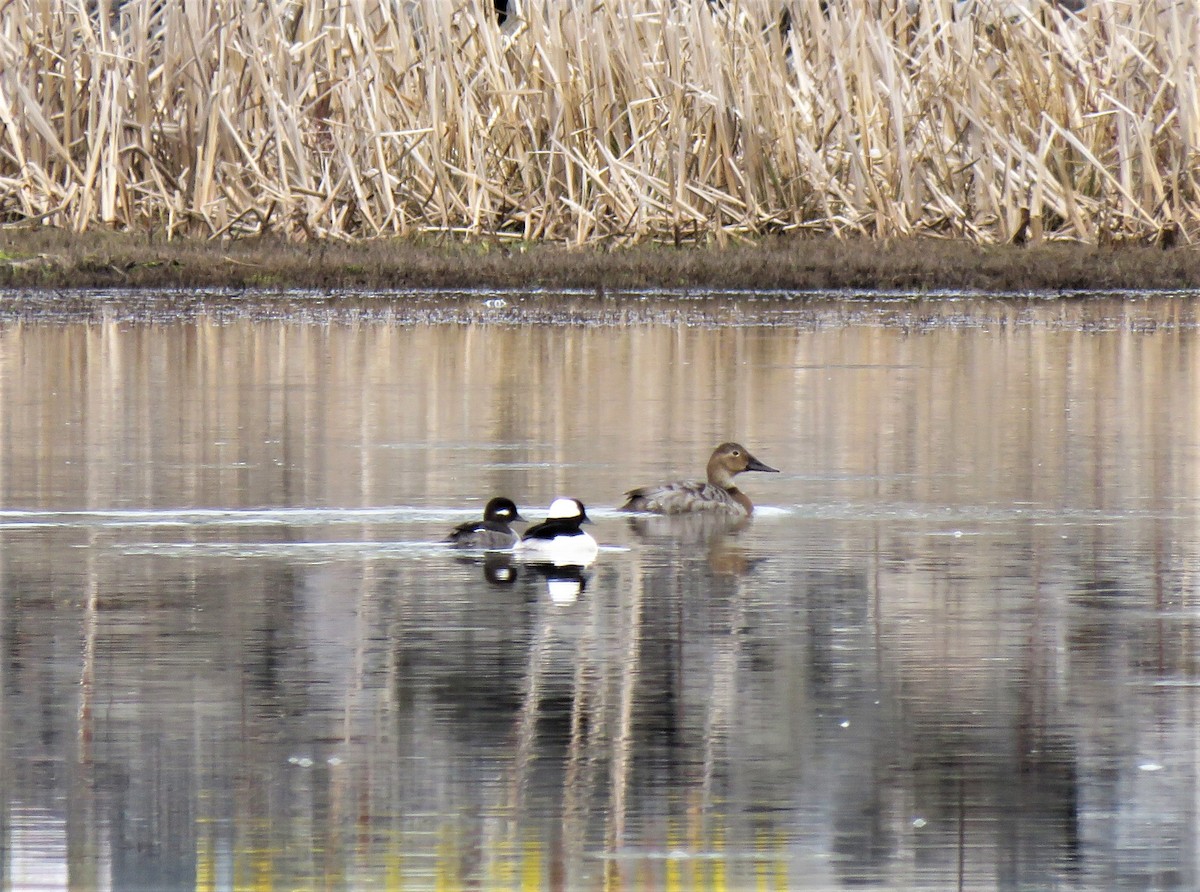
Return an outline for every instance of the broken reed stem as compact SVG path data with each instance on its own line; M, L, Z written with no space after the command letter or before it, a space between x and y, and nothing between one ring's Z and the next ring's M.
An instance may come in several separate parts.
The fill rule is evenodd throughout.
M343 0L337 4L136 0L108 3L7 0L0 8L0 220L83 230L100 226L225 237L276 229L296 237L363 238L436 232L574 243L740 239L785 230L884 236L936 234L989 242L1044 236L1088 241L1200 237L1200 90L1197 69L1200 0L1097 0L1077 18L1033 0L965 11L950 0L830 0L823 12L814 0L674 0L525 1L501 29L487 0Z

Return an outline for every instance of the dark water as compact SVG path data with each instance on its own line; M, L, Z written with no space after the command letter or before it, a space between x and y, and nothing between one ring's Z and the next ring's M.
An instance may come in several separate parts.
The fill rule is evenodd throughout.
M68 300L20 304L8 295L0 324L0 747L0 887L99 889L1192 889L1200 886L1200 594L1197 590L1200 354L1192 299L848 301L737 296L429 296L345 301L299 296L247 309L230 296ZM551 584L543 567L451 553L438 540L501 492L536 519L560 493L585 500L603 551L581 581ZM741 531L626 517L614 511L627 487L700 471L712 446L735 437L782 473L741 477L760 513Z

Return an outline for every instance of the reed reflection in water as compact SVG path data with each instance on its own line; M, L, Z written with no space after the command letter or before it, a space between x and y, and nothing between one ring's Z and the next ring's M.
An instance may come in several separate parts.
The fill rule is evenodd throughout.
M918 303L892 310L746 302L723 297L724 312L749 326L689 325L686 305L669 324L578 312L559 325L480 321L451 301L439 323L405 324L350 313L331 322L198 316L152 324L68 321L0 326L0 747L0 878L3 888L802 888L1193 888L1200 883L1197 844L1197 329L1188 303L971 304L950 319ZM509 493L532 520L560 493L583 499L604 549L592 567L567 578L500 556L453 554L439 539L496 493ZM760 510L743 528L615 513L625 488L700 469L713 444L735 436L783 473L741 477Z

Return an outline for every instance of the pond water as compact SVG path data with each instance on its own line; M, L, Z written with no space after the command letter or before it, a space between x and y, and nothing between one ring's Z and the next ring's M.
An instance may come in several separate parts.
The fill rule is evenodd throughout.
M1200 327L1194 302L1182 295L1003 300L974 297L472 293L378 295L4 295L0 303L0 889L156 889L1193 889L1200 886L1200 545ZM602 551L571 583L509 557L454 553L440 540L499 493L536 521L559 494L584 500ZM723 530L618 513L624 490L666 478L699 476L714 445L735 438L780 472L738 478L759 509L743 529Z

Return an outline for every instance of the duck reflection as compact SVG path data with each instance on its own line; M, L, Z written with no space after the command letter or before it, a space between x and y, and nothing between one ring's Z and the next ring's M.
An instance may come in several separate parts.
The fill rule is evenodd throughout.
M519 577L519 571L510 554L493 552L489 552L484 557L482 563L484 579L495 586L510 586L516 583Z
M486 582L497 587L508 587L514 585L520 577L519 569L510 552L488 551L481 554L467 555L456 558L457 562L466 565L478 565Z
M510 552L489 551L479 554L456 557L457 563L479 566L485 581L491 585L502 588L512 587L523 577L529 581L544 580L546 591L554 603L570 603L576 600L586 589L590 574L589 570L590 564L556 563L549 561L520 561Z
M748 516L733 516L715 513L675 515L640 515L629 519L630 528L638 539L647 544L670 545L692 549L704 549L710 570L718 576L744 576L763 562L764 558L750 556L737 537L751 524Z
M587 565L569 564L556 564L548 562L539 562L525 565L544 578L547 592L552 602L558 604L573 603L585 591L590 574Z

